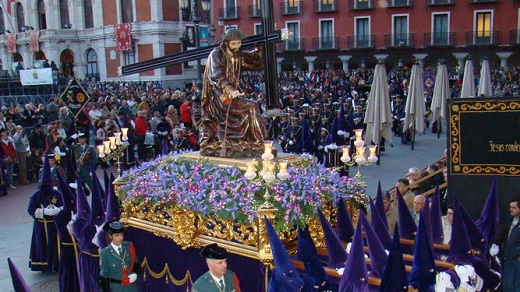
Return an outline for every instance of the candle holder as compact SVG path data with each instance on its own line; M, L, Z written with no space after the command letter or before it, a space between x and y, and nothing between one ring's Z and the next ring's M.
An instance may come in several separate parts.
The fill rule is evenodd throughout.
M289 175L287 171L288 164L288 160L282 160L278 162L273 161L274 157L272 153L272 141L268 141L264 144L265 146L265 151L262 157L262 169L257 173L256 169L258 165L258 161L254 160L247 165L247 169L244 175L248 180L252 180L258 177L262 179L265 183L264 201L259 207L259 209L273 209L274 205L270 202L271 196L269 193L269 189L272 184L277 180L283 181L289 178Z
M120 158L124 156L124 150L129 146L128 139L128 128L121 128L122 132L118 132L114 133L114 136L110 137L101 144L97 146L98 151L99 155L99 158L108 163L112 160L116 161L117 166L118 178L121 174L121 163Z
M354 177L360 180L362 176L360 170L361 166L364 165L368 166L378 161L378 158L376 154L377 145L372 145L368 146L369 152L368 159L366 156L366 151L365 142L362 138L363 134L363 130L358 128L355 132L356 139L354 142L355 152L351 154L350 146L344 146L342 149L342 154L341 161L347 166L352 166L357 165L357 173Z

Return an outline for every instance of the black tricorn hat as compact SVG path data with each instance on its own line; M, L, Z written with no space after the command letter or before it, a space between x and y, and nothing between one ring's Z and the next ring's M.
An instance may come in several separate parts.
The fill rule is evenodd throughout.
M227 258L227 250L221 247L220 247L215 243L212 244L204 246L200 252L200 256L205 258L212 259L217 259L219 260Z
M121 222L117 221L113 220L115 221L106 222L103 227L103 230L109 233L109 234L113 234L122 233L124 228L124 226Z

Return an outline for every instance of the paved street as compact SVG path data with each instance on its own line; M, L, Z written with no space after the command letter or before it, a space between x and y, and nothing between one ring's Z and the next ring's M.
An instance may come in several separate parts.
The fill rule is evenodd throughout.
M33 184L22 186L18 186L17 190L10 190L6 197L0 197L0 291L14 291L12 285L6 257L10 257L17 266L33 291L58 291L57 280L57 274L46 274L30 271L28 267L28 259L32 229L32 219L27 212L27 207L29 199L36 189L38 184ZM395 136L394 147L387 146L387 150L382 155L380 165L362 166L361 171L364 181L368 184L367 192L371 197L376 194L378 180L381 180L383 189L393 186L397 179L404 176L411 166L422 168L442 157L446 146L445 134L441 135L440 139L428 129L426 134L417 136L414 151L410 150L410 145L402 145ZM351 176L357 171L352 167Z

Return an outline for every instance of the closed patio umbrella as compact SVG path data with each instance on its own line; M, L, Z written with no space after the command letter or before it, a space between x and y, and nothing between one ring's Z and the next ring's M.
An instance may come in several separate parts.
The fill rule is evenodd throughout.
M474 77L473 69L474 71L473 63L471 59L467 59L465 64L463 80L462 84L461 95L460 97L463 98L475 97L476 95Z
M482 65L480 73L480 79L478 91L478 96L490 97L494 94L492 93L491 76L491 72L489 62L485 57L482 62Z
M422 70L417 62L412 68L409 89L405 109L405 119L403 128L403 132L410 129L412 136L412 142L411 149L414 150L415 135L415 131L422 133L424 132L425 126L424 118L426 110L425 109L424 91L423 87Z
M441 118L446 118L447 104L447 100L450 96L450 89L447 68L443 61L439 63L437 71L431 106L432 114L432 121L436 121L437 130L438 138L440 137L441 122Z

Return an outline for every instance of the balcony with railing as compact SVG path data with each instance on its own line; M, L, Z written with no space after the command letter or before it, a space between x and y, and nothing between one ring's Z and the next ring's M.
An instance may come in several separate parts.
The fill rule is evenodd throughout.
M321 37L317 38L313 38L312 40L312 44L313 50L335 50L339 49L339 37Z
M314 10L316 13L335 12L337 11L337 0L318 0L314 2Z
M261 8L257 5L249 5L248 8L248 16L251 18L258 18L262 16L261 13Z
M278 43L278 45L277 49L281 51L303 51L305 48L305 39L303 38L294 38L288 40L284 42Z
M469 3L471 4L475 4L492 3L497 3L500 1L498 0L469 0Z
M429 33L424 33L424 45L427 46L454 46L455 44L455 32L427 32Z
M510 33L510 44L513 45L520 45L520 30L511 30Z
M240 7L227 7L225 8L220 8L219 11L219 19L228 20L237 20L239 19L240 11Z
M412 33L402 33L398 34L385 34L384 38L384 43L385 47L414 47L414 34Z
M499 31L468 31L470 32L466 32L466 45L482 46L491 45L498 45L499 43Z
M374 1L372 0L350 0L349 3L350 9L353 10L359 10L374 9Z
M438 6L447 5L454 5L454 0L426 0L426 4L427 6L431 6L440 5Z
M360 49L371 48L375 48L376 44L376 36L374 35L359 35L355 36L347 36L347 48L352 49Z
M284 1L280 3L279 2L281 15L300 15L303 13L302 6L303 5L302 1L296 0L290 0L288 1Z
M412 7L413 5L412 0L389 0L388 2L388 6L389 8L406 7Z

